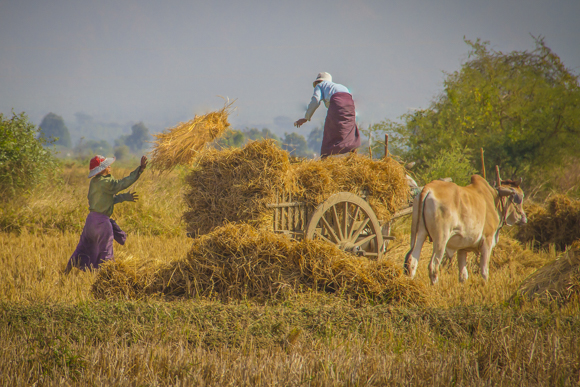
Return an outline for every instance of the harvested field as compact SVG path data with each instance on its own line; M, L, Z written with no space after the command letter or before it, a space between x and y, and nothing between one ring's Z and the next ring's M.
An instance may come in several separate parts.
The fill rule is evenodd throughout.
M520 228L517 238L524 243L532 243L534 247L546 248L548 245L553 244L561 251L572 244L575 241L580 239L580 200L570 198L564 195L555 195L547 199L545 205L531 204L526 207L526 213L528 217L528 223Z
M427 242L422 252L415 283L425 303L392 300L388 294L367 296L381 292L379 286L401 292L391 275L400 270L409 245L410 219L398 219L392 228L397 240L391 242L383 262L323 259L315 266L304 262L301 271L289 276L281 256L266 257L276 247L299 262L300 256L325 254L326 248L263 236L262 242L256 228L235 224L235 231L250 227L248 234L223 234L223 240L210 238L213 233L200 237L191 253L192 241L184 237L183 227L177 222L181 213L181 192L187 190L178 170L161 176L145 175L138 183L142 201L115 209L115 218L130 235L125 246L114 245L118 272L109 273L113 293L95 297L94 285L102 272L62 272L79 239L80 229L69 226L54 231L54 215L64 220L74 210L80 224L86 215L86 171L84 166L64 180L67 186L37 191L26 202L32 217L17 233L0 232L0 263L4 274L0 278L0 385L20 386L41 385L172 385L272 385L305 386L365 385L576 385L580 384L580 301L574 296L567 301L507 303L524 279L561 255L554 248L534 250L507 237L508 231L505 227L491 259L489 281L484 281L478 273L477 256L468 253L470 280L458 284L456 260L441 270L438 286L430 286L427 268L433 245ZM255 291L272 278L295 278L295 283L314 283L313 272L320 278L316 285L298 286L299 293L272 282L272 300L269 289L253 299L244 286L230 283L235 276ZM187 280L177 269L201 271L200 278L222 290L191 299L187 294ZM171 295L151 296L155 287L171 286ZM17 218L6 218L15 208L6 206L3 220L7 225ZM244 263L241 255L254 257Z
M138 299L155 294L183 298L214 297L224 301L232 299L251 299L261 302L268 300L283 299L298 293L317 291L327 292L349 299L389 303L394 302L405 304L424 304L426 300L424 285L403 276L400 267L392 261L372 261L366 258L351 255L326 242L305 240L299 242L271 232L255 230L252 226L229 224L194 240L192 248L185 259L179 259L168 262L153 262L141 261L132 257L108 263L100 270L92 290L96 297Z
M293 196L293 200L304 201L314 208L334 193L343 191L367 195L369 204L380 220L388 220L393 213L409 201L409 194L404 168L397 162L391 159L374 160L355 154L340 158L292 162L288 159L288 153L278 148L271 139L249 143L242 149L233 148L222 150L209 149L200 154L187 179L190 190L185 196L187 208L184 214L187 230L194 235L202 235L228 222L246 223L262 229L271 228L272 216L271 211L265 205L275 202L277 192L284 192Z

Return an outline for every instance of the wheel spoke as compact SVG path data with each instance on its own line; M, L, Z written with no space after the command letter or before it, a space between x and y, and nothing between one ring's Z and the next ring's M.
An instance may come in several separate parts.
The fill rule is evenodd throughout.
M351 242L356 240L363 230L367 225L370 219L367 217L362 223L357 230L351 237L350 240Z
M350 226L350 230L347 236L348 240L351 240L352 238L352 234L354 230L354 225L358 216L360 210L360 206L356 206L356 209Z
M332 210L334 219L334 223L339 234L341 242L344 238L342 230L341 223L339 220L335 204L333 207L332 205Z
M343 228L344 226L343 233L343 239L346 240L349 238L348 233L348 203L346 200L344 203L344 209Z
M354 244L357 248L358 247L371 240L375 238L376 236L376 234L372 234L359 241Z
M341 242L340 241L338 237L336 235L333 229L323 215L321 218L322 221L326 227L329 232L335 240L335 241L337 244Z

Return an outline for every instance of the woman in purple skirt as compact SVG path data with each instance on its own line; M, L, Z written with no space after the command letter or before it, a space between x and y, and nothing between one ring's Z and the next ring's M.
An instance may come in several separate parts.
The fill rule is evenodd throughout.
M310 119L322 100L328 109L324 127L323 138L320 155L324 158L330 155L343 154L352 151L360 146L360 135L356 123L355 106L352 96L349 91L345 86L332 82L332 77L329 73L320 72L313 84L314 88L314 92L304 117L296 121L294 124L298 128Z
M116 158L106 158L98 155L90 160L90 170L88 178L92 178L90 182L88 197L90 212L87 217L78 245L69 260L65 270L67 274L74 266L84 271L96 269L105 261L113 259L113 239L123 246L127 237L126 233L122 231L115 221L109 218L113 214L114 205L125 201L134 202L138 200L138 196L135 192L119 193L132 185L140 176L147 166L147 156L142 156L140 166L124 179L116 180L111 174L111 165Z

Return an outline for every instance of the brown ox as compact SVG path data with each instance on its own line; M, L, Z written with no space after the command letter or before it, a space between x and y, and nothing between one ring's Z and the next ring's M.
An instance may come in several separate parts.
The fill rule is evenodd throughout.
M433 240L433 252L429 266L429 272L432 285L438 281L438 268L444 253L451 257L457 251L460 283L468 278L466 263L467 251L480 252L480 269L482 277L487 281L490 255L498 240L500 230L505 223L510 226L517 223L526 223L527 221L522 205L524 194L520 187L521 179L517 182L509 180L502 181L500 187L496 189L490 186L486 180L477 175L472 175L470 185L462 187L450 182L434 181L426 185L414 201L411 236L411 247L405 258L404 270L407 274L414 277L423 244L428 236Z

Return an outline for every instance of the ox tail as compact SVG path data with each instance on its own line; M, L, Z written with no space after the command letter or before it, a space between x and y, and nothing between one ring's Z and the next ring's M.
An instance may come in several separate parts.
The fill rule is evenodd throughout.
M409 259L415 247L418 233L421 221L423 223L428 234L429 234L424 216L424 211L425 201L431 192L431 191L423 189L418 199L417 207L416 216L413 216L411 228L411 244L409 252L406 254L405 259L404 268L406 274L409 274L408 263L409 265ZM415 212L412 213L415 215Z

